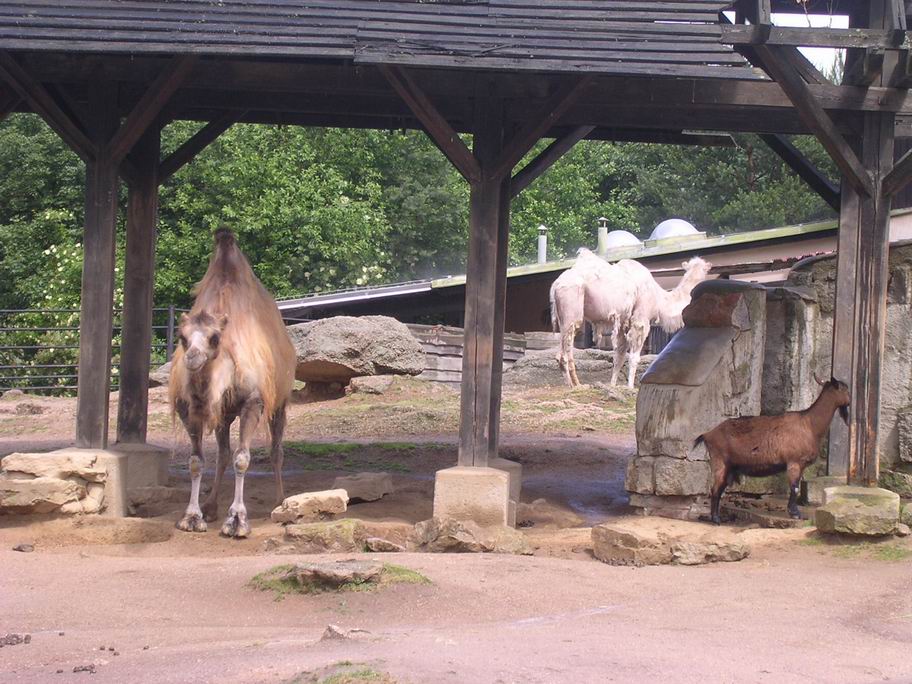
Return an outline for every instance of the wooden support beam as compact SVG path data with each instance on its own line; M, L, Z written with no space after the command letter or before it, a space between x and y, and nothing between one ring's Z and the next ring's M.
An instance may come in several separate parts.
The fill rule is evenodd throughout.
M244 116L245 112L241 111L231 111L225 113L219 118L208 123L182 144L167 157L161 161L159 172L159 179L161 183L165 182L175 173L188 163L204 149L235 123Z
M54 99L42 85L28 74L12 55L4 51L0 51L0 76L29 106L37 114L87 163L94 159L96 150L91 140L77 123L61 109Z
M788 51L775 50L763 45L759 45L754 48L779 85L795 106L803 122L819 140L848 180L859 192L868 196L873 196L875 191L871 177L843 137L830 117L814 97L807 86L794 67Z
M868 48L854 61L844 74L843 83L847 85L866 87L873 85L879 81L883 72L885 53L884 48Z
M500 213L498 226L496 262L496 274L494 298L494 311L491 390L489 423L488 459L498 459L501 416L503 373L504 334L506 310L507 277L510 224L510 202L513 195L508 178L501 182Z
M147 434L148 392L152 327L155 252L159 198L159 180L160 132L156 124L145 131L133 146L130 155L139 176L129 189L126 229L126 243L122 332L119 383L120 387L116 442L121 443L145 443Z
M2 123L10 113L12 113L21 101L19 97L11 93L0 93L0 123Z
M558 122L563 114L578 100L592 80L590 76L583 76L565 84L546 101L535 115L530 118L509 140L491 169L491 173L496 177L508 176L514 167L543 136L549 130Z
M512 198L516 196L543 174L561 157L565 154L578 142L583 139L594 130L595 126L578 126L554 141L538 155L513 176L510 186Z
M863 48L872 47L897 48L906 48L910 46L909 32L897 32L889 30L860 28L839 29L833 28L795 28L774 26L767 32L763 26L751 25L726 25L722 24L720 43L732 45L770 45L800 47Z
M470 197L470 235L467 268L461 398L460 403L460 432L458 464L462 466L487 466L489 459L492 401L497 399L492 392L496 314L498 243L504 212L509 210L502 204L510 191L503 188L506 179L493 177L487 170L503 150L503 103L480 86L476 94L476 118L473 151L482 172L479 179L472 183Z
M113 309L115 244L118 197L118 166L105 156L99 156L86 164L86 195L81 304L76 427L76 446L86 448L106 448L108 439L109 399ZM116 86L108 82L93 82L89 87L90 136L93 147L101 149L117 129Z
M776 134L763 134L758 136L810 187L835 210L839 212L841 204L839 188L812 163L784 136Z
M912 179L912 149L903 155L894 165L892 169L885 176L882 183L882 191L884 195L892 196L904 188Z
M897 64L891 75L889 85L893 88L907 89L912 87L912 50L901 50L897 52Z
M126 118L104 149L104 154L117 163L124 158L139 138L156 121L164 107L189 74L197 60L197 55L184 55L173 59L150 86Z
M400 68L380 65L379 69L416 117L422 124L427 132L464 178L470 182L474 182L480 179L481 171L476 159L457 133L405 70Z

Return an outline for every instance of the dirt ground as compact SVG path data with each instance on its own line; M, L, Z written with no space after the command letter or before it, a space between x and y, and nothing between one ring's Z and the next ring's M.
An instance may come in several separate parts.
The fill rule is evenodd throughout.
M149 441L173 447L172 482L178 492L175 500L138 510L144 518L53 520L0 517L0 644L6 634L30 634L30 642L0 647L0 682L96 681L101 682L492 682L912 682L912 545L900 539L865 545L824 542L808 529L743 531L754 551L746 561L697 567L607 567L590 556L589 526L627 513L622 474L633 449L633 396L590 387L571 392L563 389L508 390L504 405L504 456L523 462L523 501L518 516L535 551L533 556L386 554L381 558L425 574L431 584L391 586L377 591L277 597L247 586L253 576L278 564L314 557L267 554L263 543L280 530L266 518L273 503L272 478L265 452L257 452L246 490L254 527L251 540L220 539L214 524L205 535L174 531L188 492L186 439L172 431L162 389L153 390ZM286 487L289 493L327 487L336 475L364 471L390 471L398 491L380 501L351 505L348 514L379 526L400 526L430 517L434 471L455 464L457 396L453 390L405 380L382 396L355 395L330 402L293 405L286 437ZM75 400L20 397L0 402L0 452L61 447L72 432ZM320 639L329 624L358 631L349 639ZM223 510L233 489L230 470L222 494ZM13 545L34 544L34 553L15 552Z

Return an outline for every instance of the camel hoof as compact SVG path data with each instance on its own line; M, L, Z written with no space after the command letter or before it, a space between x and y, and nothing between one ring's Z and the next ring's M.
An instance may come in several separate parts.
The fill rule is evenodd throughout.
M236 538L240 539L249 537L251 530L249 523L246 519L242 519L236 514L229 514L220 531L221 536Z
M216 504L204 503L201 507L202 512L204 520L208 522L212 522L216 520L218 516L218 508Z
M789 511L789 514L790 518L798 520L802 519L799 511Z
M185 515L176 525L177 529L187 532L195 532L199 533L206 532L208 528L207 524L200 515L193 514L195 515Z

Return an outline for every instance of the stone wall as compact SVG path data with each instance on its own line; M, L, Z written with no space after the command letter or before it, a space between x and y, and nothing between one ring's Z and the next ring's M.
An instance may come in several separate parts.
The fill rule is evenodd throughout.
M694 520L707 511L710 480L708 457L704 446L694 447L695 438L728 417L756 414L760 411L764 348L766 336L766 289L758 285L734 281L715 280L702 283L695 288L692 301L684 313L685 326L657 358L643 378L637 400L637 454L629 464L626 479L631 504L647 513Z

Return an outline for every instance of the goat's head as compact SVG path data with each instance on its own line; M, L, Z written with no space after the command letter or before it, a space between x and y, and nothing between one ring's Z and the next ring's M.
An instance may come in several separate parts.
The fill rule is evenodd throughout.
M826 392L830 393L835 404L839 411L841 417L848 426L849 414L848 408L851 402L849 390L847 384L832 377L827 382L821 381L815 374L815 380L822 386L821 394Z
M190 316L183 314L180 319L179 328L179 341L184 351L183 361L187 369L192 373L198 372L219 355L222 334L228 322L227 316L223 315L217 317L205 312Z

